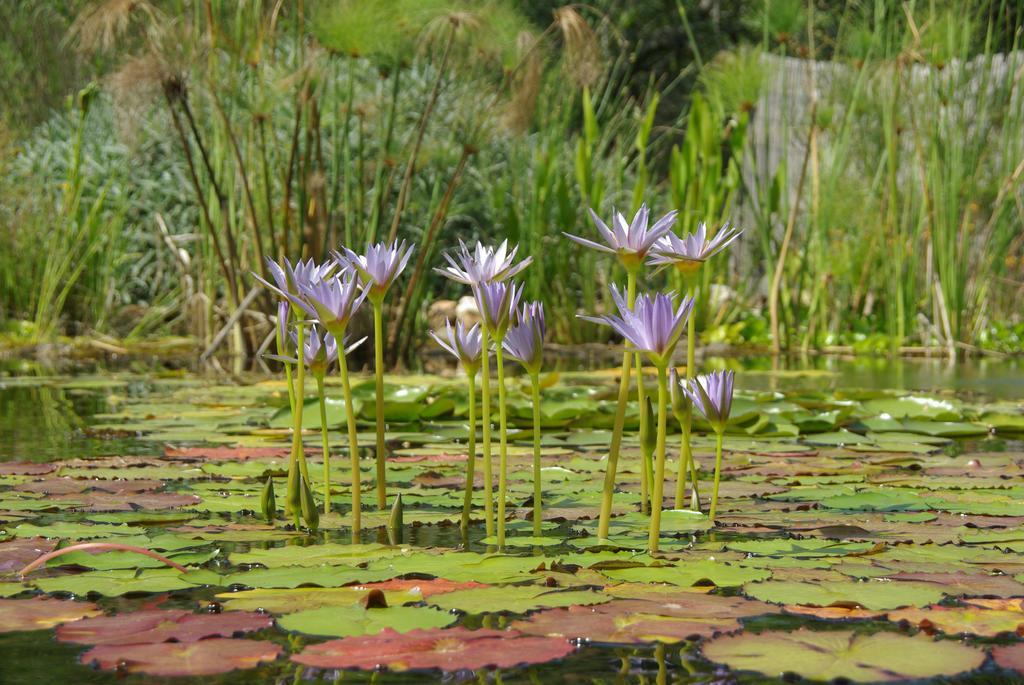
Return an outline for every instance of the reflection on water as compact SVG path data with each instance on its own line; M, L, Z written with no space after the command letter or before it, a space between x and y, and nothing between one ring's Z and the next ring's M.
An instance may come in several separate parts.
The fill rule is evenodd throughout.
M68 386L66 378L0 378L0 460L48 461L81 457L154 453L152 444L133 437L96 435L90 432L89 426L93 417L110 409L110 400L117 395L136 394L143 383L136 381L96 388Z
M131 436L107 436L91 434L88 429L96 415L112 410L119 397L159 396L161 390L153 384L158 370L134 374L109 374L93 368L88 376L46 376L47 369L37 366L0 369L0 460L22 460L45 461L78 457L155 453L160 446ZM777 359L753 356L747 357L711 357L701 362L701 369L732 368L739 372L737 383L740 389L751 391L774 390L782 391L891 390L954 393L976 401L1019 400L1024 397L1024 362L1019 359L974 359L953 363L945 359L912 359L812 357ZM602 347L600 353L592 349L583 354L560 353L553 355L549 369L567 371L617 367L612 348Z
M754 390L804 390L833 391L839 389L903 390L929 392L950 392L978 399L995 400L1018 400L1024 397L1024 364L1021 359L985 358L953 362L943 358L918 358L896 359L869 357L845 358L817 356L813 357L773 359L769 357L719 358L708 359L706 366L723 366L744 371L737 381L743 388Z

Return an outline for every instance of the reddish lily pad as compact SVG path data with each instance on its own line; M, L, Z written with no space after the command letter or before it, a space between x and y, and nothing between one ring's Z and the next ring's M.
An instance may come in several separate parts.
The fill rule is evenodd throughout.
M38 597L27 599L0 599L0 633L47 629L63 623L75 622L86 617L100 616L103 612L93 603Z
M90 490L97 490L112 493L118 493L141 492L158 489L165 484L161 481L148 479L126 480L121 479L113 480L89 480L72 478L64 476L26 482L16 485L13 489L17 491L57 495L80 493Z
M86 619L58 628L57 640L82 644L119 645L166 642L166 641L191 642L213 637L228 637L272 627L273 619L263 614L248 612L230 612L219 614L196 614L183 610L164 610L154 609Z
M18 538L5 542L0 543L0 576L13 574L42 555L51 551L56 548L59 541L36 537L28 537L26 538Z
M449 671L466 669L473 670L489 667L505 668L542 663L567 656L575 650L575 645L563 638L524 636L517 631L473 630L457 627L448 629L414 631L402 634L387 629L377 635L334 640L310 646L300 653L292 656L292 661L318 668L353 668L371 670L383 667L396 671L430 669Z
M167 446L164 452L166 456L178 459L193 460L228 461L243 461L253 459L262 459L285 458L289 456L291 449L275 447L180 447Z
M736 597L677 592L674 596L667 595L656 602L636 599L616 600L606 604L589 607L579 606L542 611L526 619L513 622L511 627L527 634L561 637L607 643L632 644L657 641L670 643L700 637L709 637L720 632L740 629L739 618L779 612L772 605Z
M1024 674L1024 644L1012 644L1014 645L1000 646L992 650L993 661L1002 668L1015 671Z
M176 508L198 504L201 500L198 496L180 493L156 492L88 492L73 494L52 496L50 501L67 502L72 510L95 512L149 510L160 510Z
M1018 596L1024 596L1024 583L1021 583L1006 575L972 574L960 572L952 573L911 573L907 572L886 576L892 580L907 581L920 581L940 584L947 595L954 596L995 597L1004 598Z
M4 462L0 464L0 475L43 475L54 472L59 468L59 464L51 463L17 462Z
M92 648L81 656L81 662L85 664L95 664L100 668L108 670L123 669L129 672L165 677L213 675L239 669L248 669L277 659L283 651L281 647L269 641L216 638L197 642L115 645L103 645Z

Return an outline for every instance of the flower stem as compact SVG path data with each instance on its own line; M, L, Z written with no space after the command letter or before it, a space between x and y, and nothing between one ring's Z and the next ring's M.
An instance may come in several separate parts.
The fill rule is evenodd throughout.
M316 379L321 427L322 447L323 469L323 489L324 499L323 508L324 514L330 513L331 505L330 472L330 459L328 433L326 415L326 408L324 386L324 379L322 375L316 375Z
M507 423L505 379L503 357L502 338L495 338L496 360L499 403L499 479L497 509L497 543L500 548L504 546L506 534L506 505L507 483Z
M539 374L533 373L531 377L531 389L533 409L533 479L534 483L533 504L533 533L536 537L541 535L542 519L541 460L541 424L540 401L540 385Z
M299 475L300 470L302 477L308 479L305 466L305 460L302 439L302 419L304 403L305 375L305 364L301 361L304 345L304 326L300 325L297 332L297 355L300 360L296 366L294 398L292 415L293 419L293 433L291 457L287 484L288 490L287 500L291 505L291 513L297 530L299 526L300 507L295 506L300 500L300 490L301 486Z
M641 468L641 512L650 514L652 507L651 495L652 491L651 463L642 448L640 452ZM642 436L647 428L646 394L644 382L643 363L640 352L634 355L637 380L637 388L640 411L640 430Z
M660 536L661 513L663 503L666 454L666 425L668 398L667 370L665 365L661 363L658 367L658 393L656 459L656 471L652 485L651 516L648 547L650 552L658 551Z
M686 475L687 467L692 475L692 490L691 503L694 509L699 511L699 492L697 472L692 452L692 407L687 399L687 406L682 424L682 433L677 486L674 505L676 509L682 508L685 493ZM691 380L695 377L696 369L695 359L696 337L696 323L695 312L691 310L687 323L687 350L686 379ZM688 288L688 295L692 298L695 294L695 288L691 282Z
M290 410L294 416L296 401L295 384L290 363L285 362L284 365L285 370ZM289 456L288 484L289 492L292 485L293 477L292 473L296 466L295 450L293 449ZM277 338L277 352L279 356L286 356L286 352L283 339L278 329ZM291 512L291 496L285 496L285 512L286 518Z
M383 388L383 374L384 370L383 353L383 335L382 328L383 302L373 301L373 308L375 347L375 376L376 396L375 400L376 436L376 471L377 505L379 510L384 511L387 506L385 460L385 434Z
M717 429L716 434L716 443L715 466L713 486L713 490L710 508L709 517L713 525L714 525L718 499L723 445L723 431Z
M472 506L472 497L474 486L476 453L476 410L475 371L468 373L469 424L467 454L466 482L461 525L463 535L467 534Z
M359 542L361 531L361 477L359 457L357 429L346 356L343 348L339 346L338 360L343 390L343 398L345 403L350 459L351 477L352 523L352 538L354 543Z
M632 363L631 354L628 347L623 354L616 412L614 420L612 437L608 455L599 518L598 539L608 539L613 496L624 425ZM627 297L631 307L635 299L636 281L636 273L631 271L627 277Z
M490 357L488 343L488 332L485 326L481 326L482 352L482 370L481 374L482 394L482 427L484 482L485 531L487 537L494 536L493 496L494 497L491 440L490 389Z

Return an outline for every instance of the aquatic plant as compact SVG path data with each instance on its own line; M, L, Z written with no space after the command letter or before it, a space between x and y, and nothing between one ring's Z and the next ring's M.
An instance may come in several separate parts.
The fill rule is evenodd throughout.
M530 378L533 421L533 532L536 537L541 534L542 514L541 465L540 374L543 362L543 349L546 327L543 303L537 301L524 303L518 317L519 322L508 331L502 343L505 352L513 359L521 364Z
M708 259L721 252L739 237L743 231L730 227L727 222L713 236L708 237L706 223L699 222L696 231L681 238L670 232L662 236L655 244L648 259L648 264L656 268L672 267L682 280L690 296L695 298L699 280L697 272ZM692 428L692 409L685 395L681 395L673 404L675 416L681 427L680 455L674 505L676 509L682 508L688 470L692 474L693 486L691 494L691 507L698 511L700 507L698 483L695 463L692 454L691 438ZM697 336L696 331L696 313L688 317L686 379L692 379L696 373L695 353Z
M503 241L497 248L478 243L472 252L461 239L454 255L447 253L442 254L449 266L436 268L436 272L456 282L468 285L473 289L485 282L501 282L519 273L532 263L532 256L525 257L519 263L515 262L518 246L508 250L507 241ZM491 435L490 388L490 351L488 326L484 325L481 329L482 367L481 379L483 440L485 530L488 537L494 535L494 492Z
M731 409L735 375L733 371L715 371L706 375L687 380L682 386L692 403L711 425L716 435L716 452L713 490L709 513L709 517L714 523L717 506L723 447L723 437Z
M332 253L339 265L347 265L358 273L373 309L374 327L376 400L375 404L376 434L376 472L377 504L380 511L386 507L386 456L383 389L384 362L383 357L383 303L388 290L407 265L415 246L407 245L405 240L399 242L371 244L367 246L365 253L361 255L346 247Z
M287 331L294 304L312 314L314 309L298 296L300 283L307 285L321 277L322 269L311 260L304 262L300 260L293 266L287 258L282 258L280 265L267 257L266 266L275 283L268 281L258 274L252 274L255 279L279 296L276 336L277 352L285 367L292 418L292 445L289 463L286 497L286 515L291 515L297 529L301 505L301 480L308 482L309 476L302 441L302 419L305 388L305 365L291 361L285 346L290 336ZM294 341L296 350L303 350L305 343L305 328L299 325ZM291 366L294 362L296 371L293 378Z
M574 242L597 251L616 255L627 273L627 302L631 308L635 297L637 275L651 249L659 238L671 229L677 212L670 211L652 225L648 226L649 210L642 204L631 222L627 222L623 215L613 210L612 226L611 230L590 208L590 216L606 244L599 243L567 233L563 233ZM625 421L631 366L631 354L628 341L622 360L617 405L607 463L602 502L599 517L599 537L607 538L610 523L612 499ZM643 407L645 394L640 354L635 354L637 372L639 401ZM642 499L646 500L649 487L647 475L649 469L643 468L643 485Z
M673 304L674 295L666 293L645 294L637 297L631 309L622 293L612 284L612 296L618 310L618 315L606 315L597 317L583 316L586 320L610 326L639 352L645 354L657 370L658 378L657 435L656 441L654 479L651 485L651 516L648 545L649 551L657 551L660 537L660 527L665 471L666 416L669 402L667 368L694 304L693 298L686 296L681 298L678 306ZM603 493L604 501L610 502L612 493L607 485Z
M482 329L478 323L467 329L462 321L458 321L453 329L450 322L446 320L444 337L434 331L430 332L431 337L444 349L458 359L466 373L468 390L469 418L466 473L466 481L461 524L463 535L467 535L471 512L475 473L476 449L476 376L480 366L483 349Z
M472 287L483 325L494 345L497 371L499 423L499 459L498 492L496 519L497 526L496 533L499 547L505 544L505 519L507 476L507 405L504 368L504 339L510 327L517 323L518 313L517 307L522 294L522 288L513 283L497 282L481 282Z
M321 325L328 330L335 340L345 340L349 322L367 297L368 290L359 288L359 281L349 270L343 269L340 274L303 286L301 290L302 299L312 306ZM352 502L352 523L353 539L358 541L361 528L361 476L356 419L347 361L347 351L343 350L337 357L343 392L346 415L346 423L350 457ZM325 512L329 506L325 501Z

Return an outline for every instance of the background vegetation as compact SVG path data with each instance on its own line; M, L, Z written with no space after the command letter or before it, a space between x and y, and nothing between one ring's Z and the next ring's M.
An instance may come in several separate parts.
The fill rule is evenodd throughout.
M414 362L430 302L459 294L429 269L456 239L513 240L537 260L525 276L529 296L546 300L553 342L580 343L607 335L574 314L604 307L613 265L564 241L560 232L591 233L585 209L633 211L645 199L658 212L680 209L682 229L732 220L747 230L740 247L705 271L703 339L795 350L844 346L883 351L912 346L1018 351L1024 331L1018 304L1024 285L1024 105L1022 101L1021 4L1009 1L766 0L746 3L606 0L582 6L531 0L53 0L0 4L0 68L11 87L0 92L0 316L7 341L30 344L65 335L111 336L126 341L169 334L193 336L204 348L242 307L222 349L250 358L268 339L270 303L252 286L263 256L324 257L333 246L399 237L417 242L419 251L393 300L388 348L395 362Z

